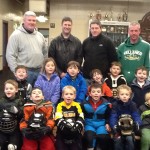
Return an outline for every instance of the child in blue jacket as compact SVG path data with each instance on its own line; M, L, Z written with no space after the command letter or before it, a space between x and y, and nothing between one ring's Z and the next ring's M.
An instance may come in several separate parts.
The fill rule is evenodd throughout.
M120 117L124 115L125 116L131 116L133 123L129 123L131 126L132 127L134 123L137 131L139 130L139 126L143 123L142 122L140 118L140 113L139 115L138 110L135 103L130 99L132 92L130 87L124 84L119 86L118 86L117 90L118 94L118 98L113 104L112 111L110 115L110 127L112 128L114 135L114 150L133 150L135 149L134 143L133 136L132 134L128 135L122 134L121 129L117 127L119 126L118 123ZM126 126L125 128L124 126L124 130L122 126L122 131L126 132L125 131ZM129 128L129 126L127 130L131 130ZM124 148L125 145L125 149ZM124 136L121 136L122 135Z
M67 69L67 73L61 80L61 91L66 85L70 85L72 86L76 89L77 93L76 91L76 96L75 101L80 103L83 102L84 98L85 100L85 96L87 92L87 87L86 82L81 73L80 72L80 64L76 61L70 61L68 64Z
M81 104L85 119L85 125L84 140L86 140L82 143L86 143L85 145L86 149L95 150L93 149L110 150L111 148L111 141L109 133L110 129L109 124L109 114L110 116L111 105L107 100L102 97L102 89L101 85L97 83L92 83L89 90L89 94L90 96L88 100Z

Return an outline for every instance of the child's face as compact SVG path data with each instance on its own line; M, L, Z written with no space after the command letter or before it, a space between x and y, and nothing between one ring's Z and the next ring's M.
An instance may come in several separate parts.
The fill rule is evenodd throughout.
M101 88L95 88L93 87L90 92L89 94L92 98L92 99L96 101L100 100L100 98L102 94Z
M50 62L47 62L45 66L45 70L47 74L51 74L54 73L55 69L55 65L52 61L48 61Z
M78 67L74 66L71 66L67 68L67 71L71 77L76 77L79 72L79 71Z
M146 102L148 103L149 106L150 104L150 98L148 98Z
M13 85L9 83L6 83L4 90L5 95L9 98L14 98L16 93L18 92L18 89Z
M65 103L68 105L70 105L72 102L76 97L76 95L73 90L69 89L67 89L63 92L62 97L63 98Z
M44 98L42 91L40 89L37 89L33 90L30 96L30 98L34 103L38 103L42 101Z
M123 102L128 102L131 94L127 89L120 89L118 92L118 98Z
M93 80L98 83L101 83L102 81L103 76L100 74L96 72L93 74Z
M119 75L121 71L120 67L118 66L113 65L110 69L110 71L113 77L114 76L115 77Z
M16 78L19 80L25 80L27 77L27 73L26 69L22 68L19 69L18 68L15 74Z
M140 69L142 70L138 70L135 76L137 79L137 81L141 82L145 82L145 81L147 78L147 71Z

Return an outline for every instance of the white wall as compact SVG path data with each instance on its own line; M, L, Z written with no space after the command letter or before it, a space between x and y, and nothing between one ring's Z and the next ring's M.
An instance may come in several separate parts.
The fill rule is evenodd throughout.
M9 22L8 23L8 36L12 33L13 29L13 28L15 21L12 20L8 14L11 13L12 13L17 16L18 14L18 16L22 16L22 13L24 6L20 5L14 0L0 0L0 34L1 32L0 37L0 70L2 70L3 66L3 57L6 57L4 56L3 55L3 37L2 39L3 35L3 21Z
M72 34L76 35L82 42L88 35L88 25L89 15L92 11L92 13L96 13L96 10L101 10L102 17L107 13L105 12L110 12L110 8L113 12L113 20L117 20L117 17L119 13L123 14L123 10L128 10L128 21L137 21L141 19L148 12L149 12L150 5L150 1L145 0L145 2L141 0L137 0L130 2L132 0L126 1L128 0L122 1L124 2L118 0L114 1L115 0L81 0L51 0L50 5L50 23L55 23L55 28L50 28L50 40L51 40L55 37L60 34L61 30L61 19L65 16L70 16L73 20L73 25Z

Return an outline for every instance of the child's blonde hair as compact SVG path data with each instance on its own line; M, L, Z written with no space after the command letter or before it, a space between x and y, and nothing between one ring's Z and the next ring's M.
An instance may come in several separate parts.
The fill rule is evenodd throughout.
M65 86L62 90L62 94L64 94L64 93L67 89L71 89L69 90L73 91L74 94L76 94L76 90L73 86L67 85L69 86Z
M147 92L145 95L145 101L148 101L150 98L150 92Z
M128 85L124 84L123 84L119 86L118 85L117 92L119 95L120 90L125 89L130 92L130 96L132 94L132 90L131 89Z
M14 86L16 90L17 88L18 90L18 83L14 80L10 79L6 81L5 80L4 86L6 86L6 84L10 84Z
M42 73L46 73L45 68L46 64L51 61L52 62L54 63L55 68L55 72L57 72L57 66L55 60L51 57L47 58L46 58L43 63L41 70Z
M121 66L122 67L120 62L116 61L113 61L111 64L111 68L113 66L118 66L121 70Z

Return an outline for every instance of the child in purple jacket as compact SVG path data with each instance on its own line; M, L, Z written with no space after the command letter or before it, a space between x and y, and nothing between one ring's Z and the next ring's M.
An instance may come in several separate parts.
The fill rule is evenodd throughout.
M52 102L54 106L56 106L58 101L60 98L60 79L58 75L56 69L57 71L57 67L55 62L53 58L46 58L43 63L43 65L41 71L41 72L38 77L35 83L34 87L39 87L43 92L45 100L50 101Z

